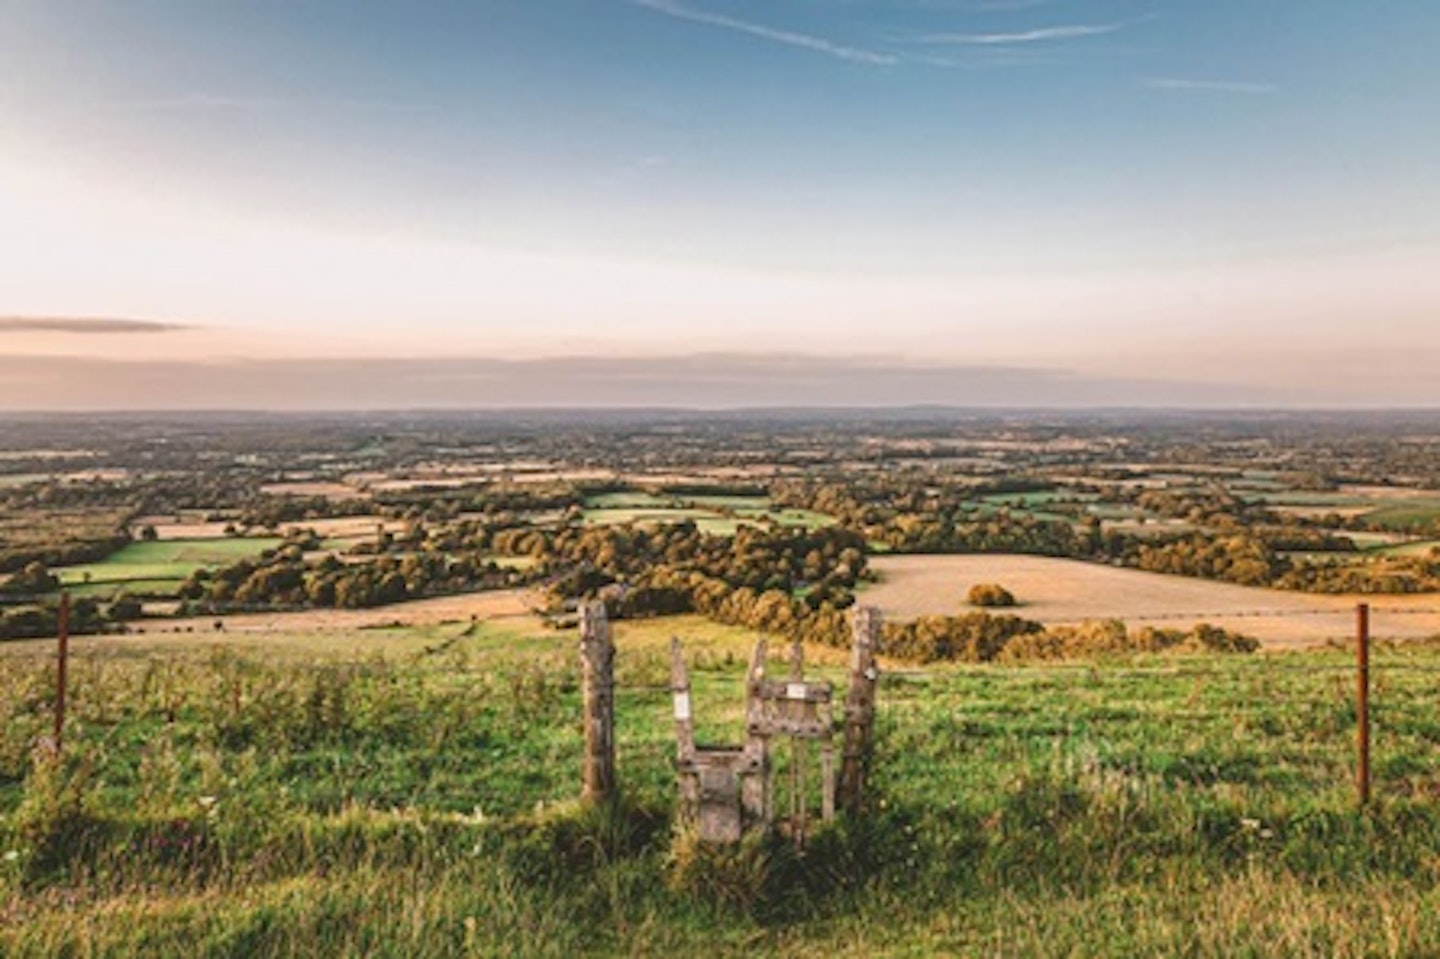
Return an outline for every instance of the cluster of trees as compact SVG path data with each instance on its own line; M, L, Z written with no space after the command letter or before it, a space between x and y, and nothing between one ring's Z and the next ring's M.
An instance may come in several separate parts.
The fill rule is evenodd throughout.
M1030 631L1014 637L1001 648L994 658L1003 661L1054 660L1106 654L1152 653L1169 651L1188 652L1249 653L1260 649L1260 642L1252 637L1202 622L1188 630L1159 628L1147 626L1131 631L1122 620L1110 619L1087 622L1071 626L1056 626Z
M18 572L33 564L52 567L98 562L131 542L131 537L127 530L117 528L109 532L91 536L80 533L76 536L57 528L53 538L46 541L18 544L0 543L0 574Z
M56 635L58 628L58 608L52 604L38 604L0 610L0 641L8 640L52 637ZM72 602L69 621L69 631L73 634L87 634L103 632L114 628L112 619L95 599L88 597L81 597Z
M1151 543L1141 542L1124 555L1129 565L1148 571L1223 580L1244 585L1262 586L1271 584L1292 568L1291 562L1273 549L1263 540L1256 536L1239 532L1224 537L1195 531L1168 541Z
M606 592L607 607L619 618L695 612L720 622L812 643L841 647L849 644L849 628L842 610L853 603L853 596L848 594L812 604L808 597L802 598L780 589L757 590L746 586L735 587L720 578L692 570L661 568L649 572L632 586Z
M777 483L773 495L786 505L830 512L867 539L899 552L971 553L1008 552L1058 556L1114 563L1148 571L1315 592L1409 593L1440 590L1440 572L1432 559L1415 557L1374 558L1342 565L1299 561L1285 554L1293 552L1323 552L1355 555L1353 540L1290 516L1279 516L1262 504L1245 502L1219 486L1180 490L1114 489L1105 498L1130 502L1150 512L1202 526L1199 530L1144 536L1104 528L1095 515L1074 522L1044 519L1003 509L985 516L975 510L972 497L1007 489L1010 484L968 485L927 485L914 478L858 484L785 481Z
M60 583L59 578L50 571L45 564L38 561L32 561L19 570L0 580L0 595L8 594L14 596L24 597L40 595L52 592L59 588Z
M1277 579L1275 585L1283 588L1322 593L1349 593L1392 594L1440 592L1440 553L1432 550L1429 556L1386 556L1368 557L1360 564L1313 564L1295 565Z
M1196 532L1165 541L1138 544L1122 557L1129 566L1157 572L1212 578L1241 584L1319 593L1402 594L1440 591L1440 556L1373 556L1358 560L1342 551L1335 551L1345 562L1298 562L1276 551L1269 536L1240 532L1224 535Z
M1261 646L1256 639L1209 624L1199 624L1188 630L1144 627L1132 631L1120 620L1093 621L1071 626L1044 627L1039 623L1009 614L999 615L976 611L958 616L926 616L907 623L886 623L881 645L884 654L919 663L1052 660L1107 654L1151 653L1167 651L1239 653L1253 652Z
M219 612L259 608L362 608L472 589L499 588L521 584L528 578L524 571L503 567L473 552L454 556L436 552L419 552L402 555L382 555L369 562L347 563L332 555L308 562L299 547L289 546L256 560L245 559L215 570L197 570L184 581L178 591L187 612Z
M502 531L495 540L497 547L510 544L528 546L527 555L541 555L555 569L593 569L616 582L633 580L653 570L669 568L697 572L722 580L732 587L790 592L849 590L865 570L865 544L861 535L835 526L824 529L740 527L732 537L702 533L693 521L649 527L627 525L595 527L575 525L544 531Z
M551 530L519 529L497 531L491 544L538 557L554 604L559 608L578 598L602 596L614 615L622 618L697 612L726 623L813 642L842 646L848 643L848 627L841 612L854 602L853 589L865 573L864 541L857 533L834 527L820 529L740 527L732 537L704 534L690 521L656 526L569 526Z
M884 628L883 649L889 655L923 663L942 661L987 662L996 659L1005 647L1017 638L1042 633L1044 628L1042 624L1009 614L997 615L977 611L957 616L924 616L907 623L887 623Z
M897 552L954 553L1012 552L1057 556L1092 556L1123 548L1123 537L1102 535L1098 519L1077 526L1069 522L1042 519L1028 513L977 506L980 496L1031 491L1036 484L1024 479L988 483L936 485L913 479L862 484L830 482L781 481L772 489L772 496L780 505L813 510L835 516L843 526L859 532L864 538Z
M384 508L405 515L420 515L436 521L456 517L463 513L479 513L490 515L505 512L521 513L530 512L562 511L569 507L582 505L586 494L609 491L609 486L579 488L567 483L538 483L519 485L478 485L462 487L415 487L410 489L377 491L374 495L374 502Z
M1357 548L1353 539L1322 528L1309 527L1293 523L1259 526L1254 529L1253 533L1272 549L1281 551L1312 552L1355 552Z
M372 505L364 499L336 500L321 496L263 495L248 501L233 518L235 526L259 529L273 529L283 525L325 518L367 515L373 511Z
M7 490L0 487L0 575L21 571L28 565L38 562L47 567L98 561L129 542L127 527L131 512L110 503L87 504L59 495L68 489L63 485L41 487L27 486ZM57 496L46 495L53 490Z

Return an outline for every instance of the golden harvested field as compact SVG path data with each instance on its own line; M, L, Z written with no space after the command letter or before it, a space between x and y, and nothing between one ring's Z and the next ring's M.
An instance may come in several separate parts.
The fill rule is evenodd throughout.
M281 534L296 530L313 530L321 537L334 539L373 537L378 526L383 524L387 532L402 533L408 525L405 520L387 519L377 515L359 515L307 520L279 524ZM149 516L139 518L131 524L132 534L138 534L138 530L146 525L154 526L158 540L189 539L222 539L227 537L225 530L229 523L225 521L210 522L198 521L174 521L173 517Z
M351 656L375 652L407 652L442 643L477 623L505 636L519 639L553 637L557 634L531 612L532 597L524 590L503 590L426 599L361 610L315 610L182 618L145 618L131 623L129 634L76 637L77 650L139 654L210 648L262 648L272 653L312 654ZM0 643L0 655L25 655L54 645L53 639ZM223 624L221 631L214 628L217 621Z
M1311 645L1353 636L1355 603L1365 601L1372 605L1372 634L1378 638L1408 639L1440 635L1440 596L1323 596L1249 587L1192 578L1162 575L1071 560L1019 555L911 555L872 557L870 567L879 575L879 583L863 592L859 601L879 606L890 617L900 621L931 614L954 614L970 610L964 595L977 582L999 582L1020 600L1015 613L1050 625L1097 619L1118 618L1132 625L1186 627L1201 621L1244 632L1278 648Z
M1355 484L1342 484L1338 491L1343 494L1383 500L1431 500L1440 498L1440 490L1421 488Z
M302 632L372 628L391 625L418 626L466 621L535 620L530 613L535 598L526 590L497 590L431 598L364 609L320 609L295 612L268 612L173 619L140 620L132 628L149 632L212 631L216 620L222 621L227 633L262 633L282 631Z
M362 498L369 494L364 491L342 483L322 481L294 481L268 484L260 488L261 492L268 495L284 495L314 497L323 497L334 500L346 500Z
M402 603L372 610L288 612L219 617L225 629L215 630L216 617L140 620L129 634L73 637L71 649L78 656L167 656L218 651L263 651L266 656L304 661L317 657L359 661L375 656L405 656L451 649L501 648L521 656L574 652L575 629L556 630L530 611L530 596L522 590L507 590ZM757 638L753 630L716 623L696 614L614 622L618 675L625 684L662 688L669 680L671 638L681 638L688 661L734 670L738 682ZM53 656L54 638L0 643L0 657ZM811 646L805 654L808 665L838 669L848 663L848 650ZM770 638L770 658L778 663L788 654L785 641ZM738 698L729 719L740 719Z

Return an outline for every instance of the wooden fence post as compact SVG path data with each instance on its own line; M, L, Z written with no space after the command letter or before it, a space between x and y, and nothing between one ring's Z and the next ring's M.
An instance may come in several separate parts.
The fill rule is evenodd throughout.
M67 705L70 609L70 598L68 592L63 592L60 597L57 615L57 681L53 736L53 746L56 756L62 751Z
M1357 746L1358 754L1357 783L1358 803L1362 810L1368 806L1371 796L1370 768L1369 675L1370 644L1369 625L1369 605L1361 602L1357 607L1356 629L1357 639Z
M755 771L743 778L741 785L742 811L748 822L761 824L766 830L772 825L774 817L769 739L761 733L764 711L760 696L765 676L768 645L764 638L759 638L753 650L746 678L746 735L743 746L747 766Z
M600 803L611 798L615 788L614 689L613 667L614 653L610 627L603 602L594 601L583 604L580 610L583 704L585 746L582 774L582 799Z
M873 729L878 671L875 665L875 655L880 642L882 615L877 607L857 606L853 614L853 640L850 682L845 705L845 724L838 800L850 815L857 815L864 806L864 795L873 746Z

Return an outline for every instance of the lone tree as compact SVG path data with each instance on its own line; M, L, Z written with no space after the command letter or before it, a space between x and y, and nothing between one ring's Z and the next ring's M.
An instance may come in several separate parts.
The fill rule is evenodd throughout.
M996 583L980 583L972 586L967 595L967 600L970 605L978 607L1012 607L1017 604L1015 596L1007 589Z

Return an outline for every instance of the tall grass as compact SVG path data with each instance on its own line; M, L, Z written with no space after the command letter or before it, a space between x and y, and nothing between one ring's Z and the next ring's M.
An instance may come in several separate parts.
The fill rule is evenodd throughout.
M817 829L803 852L782 837L750 839L734 850L711 849L673 825L672 734L660 651L621 645L618 731L623 801L596 809L578 804L579 680L570 636L509 648L478 631L438 652L309 661L234 652L83 656L76 661L67 752L57 759L30 748L47 727L52 667L40 657L0 656L0 956L410 956L811 953L819 948L840 955L1417 955L1440 950L1440 724L1432 710L1437 648L1376 653L1376 805L1363 815L1352 807L1350 681L1338 653L1252 657L1128 655L1094 662L897 672L883 680L874 789L866 816ZM716 642L694 664L696 715L721 738L737 735L743 650Z

